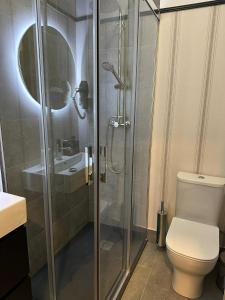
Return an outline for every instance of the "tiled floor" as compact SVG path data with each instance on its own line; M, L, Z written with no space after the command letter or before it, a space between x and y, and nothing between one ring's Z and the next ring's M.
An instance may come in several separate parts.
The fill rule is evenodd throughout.
M175 293L171 287L171 275L172 271L171 266L167 258L166 251L164 250L158 250L154 243L148 242L144 251L133 274L121 300L185 300L187 299ZM222 300L223 298L222 292L217 288L215 282L216 274L216 270L209 275L208 275L205 281L204 288L204 293L200 299L201 300Z
M91 224L81 230L73 240L69 243L56 255L55 260L56 285L57 291L57 300L63 300L72 299L73 295L76 294L77 299L92 299L92 295L94 294L94 256L93 257L94 249L94 230ZM48 279L48 271L46 266L32 278L32 284L33 300L49 300ZM85 287L86 288L81 284L85 283Z
M87 300L94 299L94 231L93 224L89 224L82 229L55 257L55 270L56 278L57 300L66 300L73 299L76 294L76 299ZM122 235L121 230L110 226L102 225L101 228L101 236L102 240L100 250L101 256L100 277L101 280L100 291L103 300L106 296L121 270L122 266L122 250L123 252ZM40 271L32 279L33 300L45 300L49 299L48 282L48 271L46 266Z

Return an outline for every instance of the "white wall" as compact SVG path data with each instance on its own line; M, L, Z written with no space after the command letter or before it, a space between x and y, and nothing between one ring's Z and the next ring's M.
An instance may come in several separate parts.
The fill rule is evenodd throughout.
M2 174L0 169L0 192L4 191L3 190L2 178Z
M152 148L150 183L149 214L149 221L148 225L150 229L156 229L156 215L161 199L164 199L168 209L169 221L173 217L175 208L176 188L176 175L178 171L199 172L205 174L224 177L225 173L225 29L225 5L161 14L156 82Z

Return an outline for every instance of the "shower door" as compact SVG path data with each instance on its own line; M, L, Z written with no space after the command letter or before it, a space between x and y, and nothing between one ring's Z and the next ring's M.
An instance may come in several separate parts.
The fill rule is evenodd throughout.
M95 298L95 281L96 273L94 265L95 260L94 242L94 187L95 181L93 161L94 154L94 118L93 65L93 4L91 0L69 1L49 1L40 2L41 21L42 25L40 31L42 38L45 82L46 103L48 112L46 116L47 132L49 148L48 159L48 166L50 186L49 199L49 220L51 244L50 248L49 267L51 271L49 278L52 287L51 292L51 299L63 300L82 299L90 300ZM43 268L35 278L40 287L46 283L46 279ZM37 299L44 299L41 287Z
M119 289L119 287L129 273L129 252L132 168L132 158L127 169L127 152L130 159L133 153L132 142L133 127L134 93L133 75L137 67L132 63L135 56L135 28L137 24L136 1L99 0L93 2L89 0L53 1L40 1L41 26L38 33L42 36L44 80L47 111L46 117L48 148L46 154L48 158L49 186L48 202L49 208L50 245L48 250L49 256L48 264L49 268L50 295L51 299L82 299L87 300L112 298ZM40 287L36 291L36 299L45 299L41 289L47 282L46 271L44 267L36 276L35 285ZM92 29L98 20L98 31ZM95 65L97 56L99 65ZM98 14L96 7L97 3L99 7ZM99 44L94 42L98 38ZM94 56L97 50L99 55ZM98 89L98 97L95 96ZM98 72L99 78L95 77Z
M99 224L100 299L110 298L116 294L116 289L121 286L140 255L147 238L147 219L150 151L151 139L151 125L153 101L153 92L154 66L158 27L158 18L147 1L117 0L112 1L100 0L99 31L99 112L100 165L99 198Z
M140 1L139 11L138 12L139 16L138 37L138 44L136 56L137 71L136 74L136 85L135 92L136 96L134 117L135 121L133 136L133 159L132 163L133 167L132 184L132 195L131 240L130 259L131 265L135 262L137 257L146 241L148 220L148 208L149 194L148 196L149 182L151 141L152 123L153 99L154 85L154 78L157 38L159 21L156 15L149 5L148 1Z
M136 1L99 0L99 45L98 49L99 63L99 147L100 154L99 159L99 261L99 285L100 299L107 299L112 297L127 275L129 266L129 228L130 224L132 168L132 158L128 168L127 164L128 158L132 156L132 148L131 137L133 124L131 121L131 112L134 106L133 99L133 84L132 86L133 74L137 68L133 65L135 39L134 34L134 29L136 25L135 16Z

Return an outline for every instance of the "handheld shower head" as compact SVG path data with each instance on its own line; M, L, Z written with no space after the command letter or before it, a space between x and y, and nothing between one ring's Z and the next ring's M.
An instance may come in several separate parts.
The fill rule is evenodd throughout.
M126 86L125 85L121 79L118 74L115 70L113 65L111 63L107 62L103 62L102 65L103 69L112 73L118 82L118 85L115 85L115 88L120 89L125 89Z
M108 62L104 62L103 61L102 66L104 70L112 72L112 73L115 72L114 67L113 65Z

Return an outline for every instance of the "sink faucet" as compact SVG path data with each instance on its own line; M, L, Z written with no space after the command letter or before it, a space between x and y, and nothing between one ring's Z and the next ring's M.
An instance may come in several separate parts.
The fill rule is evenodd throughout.
M62 160L63 151L62 142L60 139L57 139L56 144L56 159L58 160Z
M65 140L57 139L56 144L56 158L57 160L61 160L63 159L63 155L67 155L67 156L69 155L70 156L74 154L73 152L74 152L72 147L70 146L68 146L64 147L65 142L67 141Z

